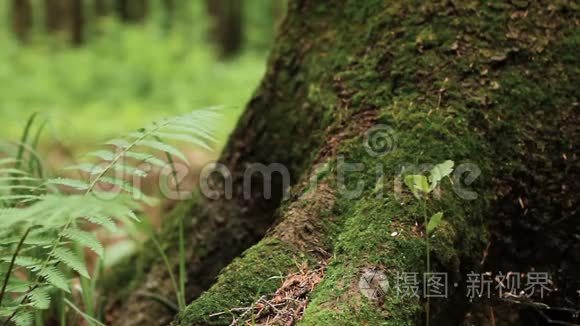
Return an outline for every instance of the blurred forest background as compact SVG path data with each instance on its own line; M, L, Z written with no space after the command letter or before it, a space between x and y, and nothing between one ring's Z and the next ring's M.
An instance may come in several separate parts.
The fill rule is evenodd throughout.
M0 152L7 152L19 141L29 117L37 111L36 121L45 121L37 152L43 160L44 169L53 175L65 176L69 173L61 168L74 164L80 156L105 141L135 130L155 121L211 106L223 106L223 117L215 125L217 142L213 152L200 148L182 148L189 161L190 173L181 189L195 187L201 166L217 157L236 121L263 75L269 50L277 27L285 12L285 0L0 0L0 140ZM116 235L100 234L99 239L105 243L108 251L106 265L110 265L135 248L134 243L122 232ZM164 201L144 209L154 227L160 227L162 217L175 203ZM142 190L153 196L158 191L154 175L144 181Z
M17 140L28 117L34 112L40 112L48 121L40 148L46 152L60 147L60 152L74 153L103 140L137 128L157 119L190 111L196 108L218 105L226 107L226 116L219 127L219 139L222 144L263 74L268 50L285 9L283 0L40 0L0 0L0 119L2 123L0 138Z

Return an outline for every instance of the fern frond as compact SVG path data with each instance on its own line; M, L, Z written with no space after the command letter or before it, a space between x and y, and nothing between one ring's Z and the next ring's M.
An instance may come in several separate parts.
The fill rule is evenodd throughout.
M177 157L183 160L183 161L187 161L187 159L181 151L172 146L162 142L152 140L150 141L144 141L146 140L139 142L139 145L163 152L165 152Z
M8 283L6 290L7 293L23 293L25 292L29 289L30 285L29 283L15 278L11 278ZM2 275L3 279L4 275Z
M23 267L34 272L40 270L42 264L42 260L39 259L34 257L29 257L20 255L16 257L15 261L15 265ZM6 262L10 262L12 258L11 256L4 256L6 257L1 257L0 260Z
M96 175L104 172L106 169L104 166L87 163L83 163L67 167L63 169L65 170L77 170L79 171L88 173L92 175Z
M62 263L79 273L82 276L86 278L91 278L86 268L85 262L81 259L73 252L69 248L61 247L57 247L52 251L50 255L56 259L57 261Z
M147 196L144 194L137 188L122 180L109 177L102 177L100 180L101 183L104 183L112 185L118 187L123 191L127 192L133 196L133 198L140 199L145 199Z
M158 167L162 168L166 166L166 162L150 154L135 152L125 152L125 156L136 160L140 162L148 163Z
M180 141L197 145L209 151L212 150L208 143L199 137L195 137L187 134L178 133L160 132L154 132L153 135L162 139L166 139Z
M70 293L69 285L67 280L63 273L55 266L48 265L41 269L37 274L42 277L47 283L52 285L57 288L62 290L68 293Z
M87 232L75 228L71 228L63 231L62 235L67 238L75 242L84 247L88 247L98 255L102 257L104 253L104 250L102 245L93 233Z
M114 159L116 154L114 152L103 150L97 150L99 151L94 151L87 154L86 156L92 157L96 157L101 159L105 161L110 161Z
M84 191L88 189L89 188L88 184L82 181L77 179L61 178L57 178L55 179L49 179L46 183L46 184L51 185L58 185L65 186L79 190Z
M29 175L29 173L25 171L15 168L2 168L4 169L0 169L0 174L15 175Z
M0 159L0 166L2 165L6 165L8 164L13 165L18 161L14 158L10 157L6 158L4 158Z
M84 216L83 218L91 223L102 226L103 227L108 231L112 233L118 232L118 228L114 221L111 218L104 215L87 215L89 216Z
M12 319L12 320L16 326L31 326L33 323L33 313L28 310L21 309L21 310L17 312L15 316Z
M30 305L34 308L41 310L45 310L49 308L50 306L51 300L50 295L46 287L36 287L35 289L28 293L28 297L30 302Z

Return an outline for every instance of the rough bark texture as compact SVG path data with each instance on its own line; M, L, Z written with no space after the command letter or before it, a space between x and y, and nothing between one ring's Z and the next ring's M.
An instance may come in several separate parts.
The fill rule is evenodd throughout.
M448 159L477 165L482 174L470 187L478 197L466 200L457 195L457 186L445 181L438 196L427 202L427 212L444 211L444 220L431 239L431 254L435 271L449 273L449 283L465 284L465 272L491 269L504 272L537 270L550 272L559 290L546 301L569 306L579 305L573 293L579 276L578 223L578 107L579 59L576 53L580 42L578 5L570 1L545 2L411 1L318 1L292 1L269 63L268 72L237 127L220 160L234 172L234 200L199 198L175 216L186 215L190 234L188 293L191 305L174 320L175 325L231 324L233 318L260 321L278 317L275 309L247 310L263 296L272 296L281 285L280 277L306 269L325 269L321 277L301 295L309 298L301 320L304 325L416 325L424 319L424 306L418 298L387 295L377 302L366 299L358 288L359 277L367 268L381 268L390 279L398 272L424 272L425 261L422 206L409 193L399 190L398 176L404 167L438 163ZM173 313L160 305L137 295L145 291L156 291L169 298L173 296L163 268L152 258L139 258L152 266L129 296L118 325L167 323ZM293 177L290 196L283 201L279 180L273 178L274 199L264 200L257 189L252 200L245 200L241 192L244 170L254 162L286 164ZM431 300L431 319L434 325L460 324L469 308L463 286L451 289L447 300ZM365 133L385 125L388 151L367 146ZM175 227L165 232L169 252L175 252ZM362 163L364 167L341 175L345 162ZM222 270L214 285L214 277L229 261L256 242L260 241ZM361 195L352 197L345 189L352 190L362 184Z

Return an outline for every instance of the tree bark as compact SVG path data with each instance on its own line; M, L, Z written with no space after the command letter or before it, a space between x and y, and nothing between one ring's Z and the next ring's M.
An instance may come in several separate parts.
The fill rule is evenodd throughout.
M577 290L580 261L576 215L579 170L576 151L580 134L578 111L579 58L574 52L578 45L578 12L572 3L498 3L431 1L426 2L340 1L329 3L292 0L268 65L268 71L219 160L232 171L233 199L224 198L223 179L213 178L213 189L222 189L220 198L210 200L201 195L174 213L175 219L186 216L188 235L188 308L176 317L174 325L229 325L232 320L293 323L300 317L305 325L357 325L362 324L415 325L425 321L425 301L414 296L402 297L392 294L370 301L359 288L361 277L371 270L380 270L391 282L400 272L425 272L424 213L444 212L444 220L430 239L432 270L448 276L448 299L431 299L429 317L433 325L460 325L472 306L466 297L466 274L471 271L518 272L547 271L559 290L543 301L554 305L578 305ZM132 260L148 267L117 305L118 325L157 324L172 320L175 312L141 294L154 292L168 298L173 297L166 271L153 253ZM405 172L420 172L443 160L455 160L457 172L423 207L400 183ZM280 179L252 178L252 185L271 184L273 198L263 199L263 188L252 187L252 197L244 196L244 178L251 163L279 163L287 167L292 178L288 197ZM168 253L176 253L175 225L164 230ZM128 264L116 272L116 277L137 274ZM472 316L477 324L485 324L484 317ZM543 246L529 248L536 240Z

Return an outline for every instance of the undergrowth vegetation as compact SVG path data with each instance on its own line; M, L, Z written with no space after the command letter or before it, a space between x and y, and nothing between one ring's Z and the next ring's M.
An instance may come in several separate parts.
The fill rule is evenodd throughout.
M89 225L97 225L113 232L120 226L140 223L137 213L141 202L149 200L132 181L147 176L152 167L159 168L170 166L174 177L176 172L173 166L174 157L185 159L184 155L171 143L180 142L209 148L215 141L215 126L221 113L213 107L158 121L125 136L107 142L103 149L87 153L85 162L66 169L79 171L77 178L51 178L42 168L39 157L35 152L42 125L35 125L36 114L29 119L20 142L0 162L0 299L0 317L4 324L31 325L35 320L42 325L43 311L56 307L61 315L60 320L66 323L66 311L78 314L92 325L100 324L97 319L96 279L99 272L99 262L91 269L84 257L88 249L101 258L104 254L104 247L93 233L87 231ZM184 275L180 273L178 282L169 267L180 309L184 309ZM159 247L160 255L165 256L163 250Z

